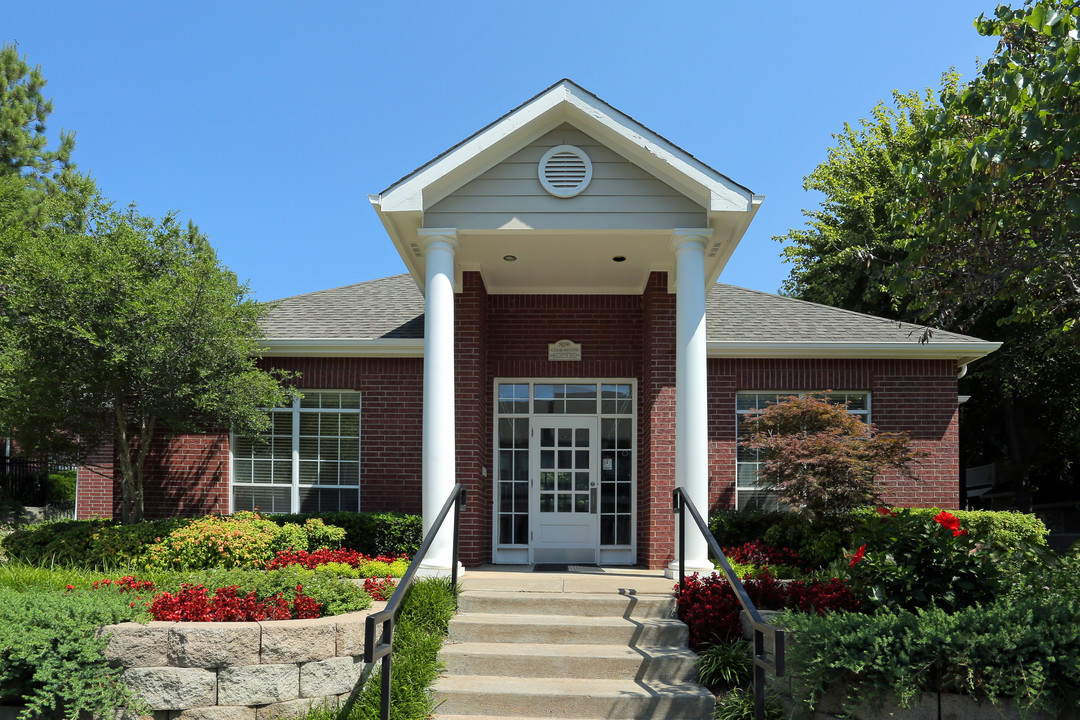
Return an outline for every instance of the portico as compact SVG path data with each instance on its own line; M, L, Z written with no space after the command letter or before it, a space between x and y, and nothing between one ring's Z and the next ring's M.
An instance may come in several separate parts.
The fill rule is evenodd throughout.
M508 563L558 561L611 564L641 563L640 552L669 558L675 537L657 538L656 527L671 528L659 509L670 504L670 488L677 482L703 508L708 506L709 460L706 369L706 294L755 214L761 199L571 82L563 80L370 200L424 295L423 511L426 527L463 473L492 504L474 519L491 534L491 561ZM664 294L675 299L675 337L643 337L641 328L584 336L579 319L556 308L523 332L548 331L515 359L537 369L529 374L506 371L516 364L491 345L501 323L513 322L512 306L530 305L528 298L554 298L601 306L607 301L637 306L640 326L659 330ZM478 293L489 300L504 295L506 308L474 320L486 325L487 351L479 361L489 380L482 398L461 397L455 359L464 350L455 339L455 304ZM487 406L489 461L463 468L456 417L465 402ZM451 530L446 528L429 554L427 564L434 573L449 568ZM688 537L689 568L709 569L704 538ZM580 348L574 357L537 356L540 346L561 342ZM622 354L629 372L596 372L585 368ZM673 374L656 363L645 347L674 361ZM663 461L665 436L674 443L673 466Z

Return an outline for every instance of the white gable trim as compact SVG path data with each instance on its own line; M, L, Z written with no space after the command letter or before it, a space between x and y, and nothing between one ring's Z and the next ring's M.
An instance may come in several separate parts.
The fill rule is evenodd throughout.
M712 212L748 212L755 196L749 191L569 80L563 80L550 88L371 199L381 212L421 212L510 155L564 122L568 122L601 141Z

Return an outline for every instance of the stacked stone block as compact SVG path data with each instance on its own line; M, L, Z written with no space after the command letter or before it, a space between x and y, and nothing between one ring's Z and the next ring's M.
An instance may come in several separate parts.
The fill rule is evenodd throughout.
M370 610L311 620L218 623L204 622L176 622L124 623L100 628L99 633L108 639L106 658L124 668L124 682L153 710L155 720L264 720L301 715L313 706L324 705L335 707L351 693L362 671L366 616L383 608L386 603L375 603Z

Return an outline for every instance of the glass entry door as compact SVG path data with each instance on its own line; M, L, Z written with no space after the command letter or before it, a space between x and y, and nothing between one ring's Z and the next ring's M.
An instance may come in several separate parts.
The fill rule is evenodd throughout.
M599 538L598 527L598 420L594 417L534 417L530 440L530 491L531 563L596 563L598 559Z

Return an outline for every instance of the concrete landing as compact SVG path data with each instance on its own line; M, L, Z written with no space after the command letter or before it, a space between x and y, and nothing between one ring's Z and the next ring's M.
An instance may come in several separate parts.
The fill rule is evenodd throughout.
M460 580L465 591L485 590L490 591L558 593L582 593L655 594L671 596L677 582L664 577L664 571L625 567L584 568L580 571L550 573L533 572L530 565L490 565L477 568L470 568Z

